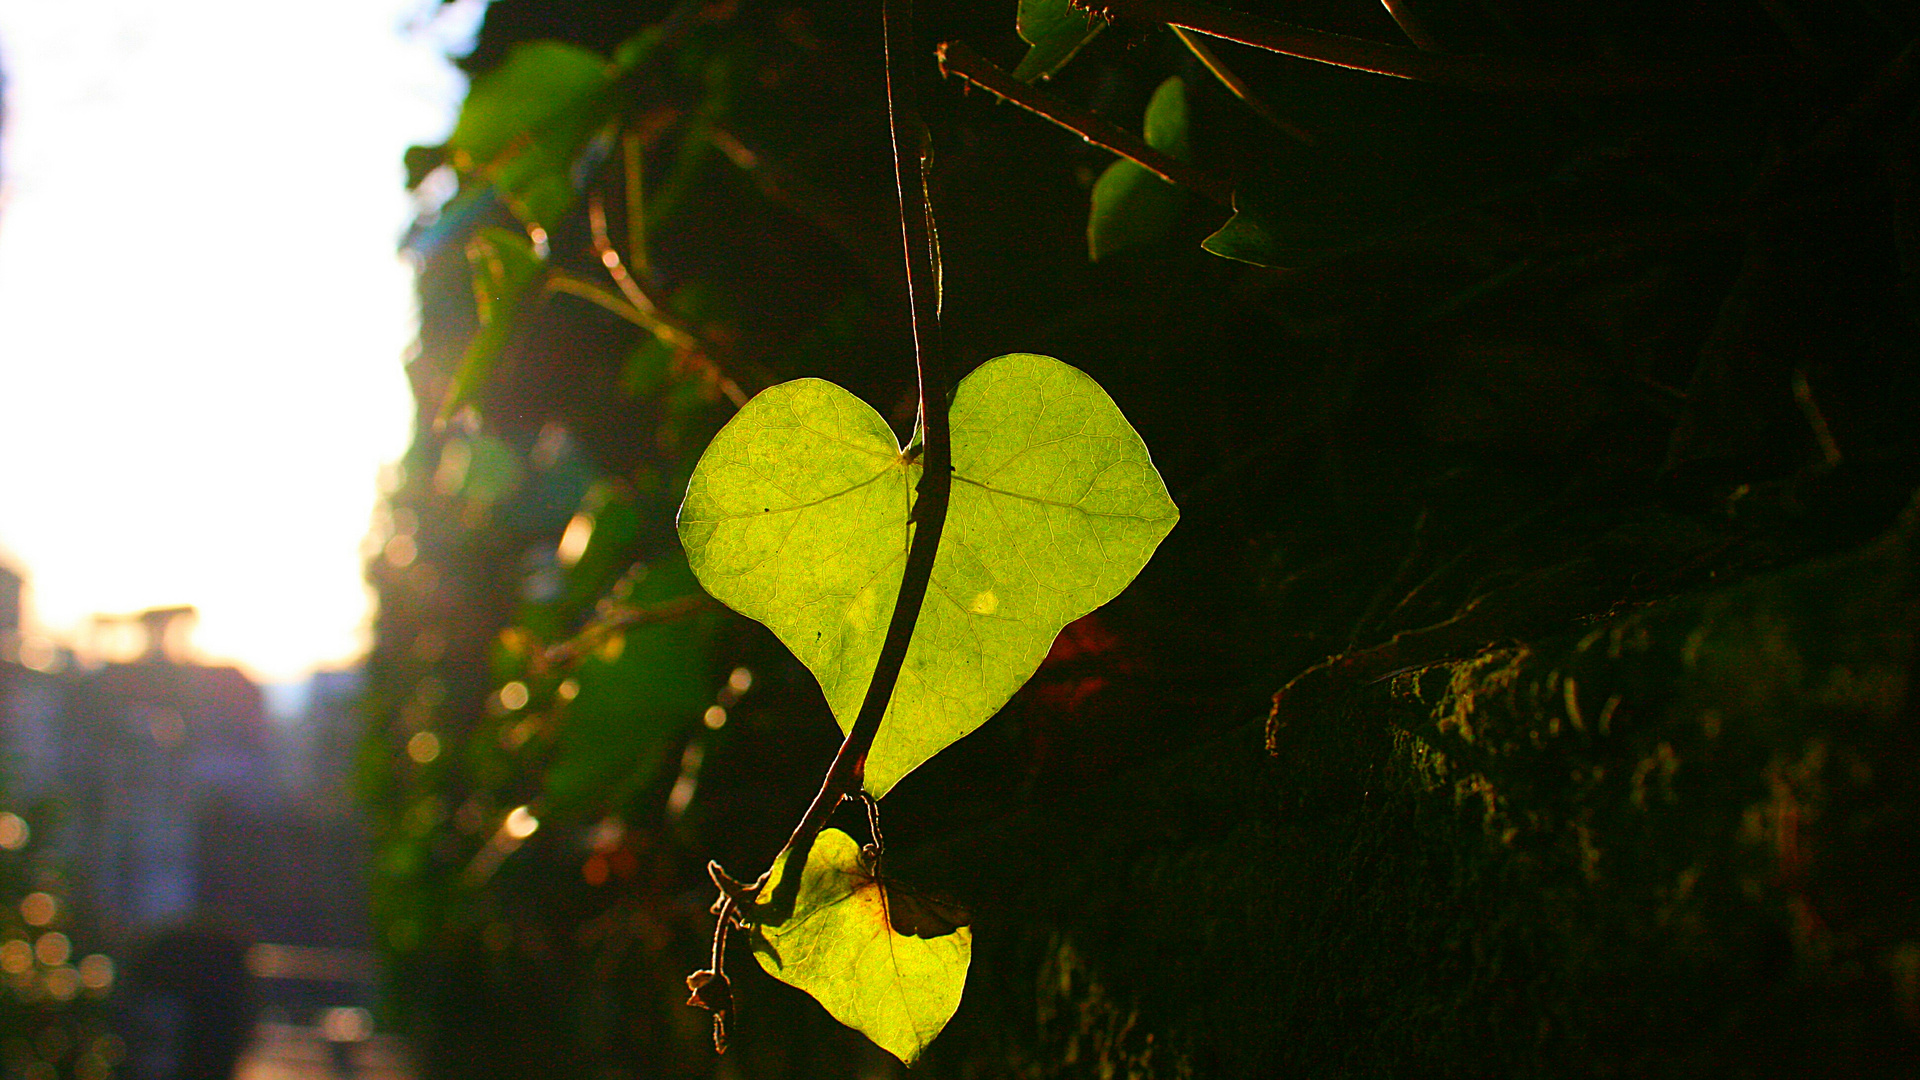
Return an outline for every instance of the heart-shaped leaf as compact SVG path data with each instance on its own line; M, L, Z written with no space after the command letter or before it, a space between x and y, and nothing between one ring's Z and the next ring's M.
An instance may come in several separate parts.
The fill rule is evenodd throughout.
M821 831L809 854L792 913L781 924L755 926L752 952L766 972L812 995L835 1019L859 1031L904 1062L912 1064L953 1015L963 994L971 953L971 931L961 914L946 905L924 901L880 879L852 837L834 828ZM786 860L778 859L764 896L777 889Z
M892 700L867 760L865 787L878 798L904 775L990 718L1033 673L1061 628L1117 596L1139 572L1179 516L1142 442L1108 395L1085 373L1050 357L1014 353L987 362L960 383L950 409L954 480L949 512L929 587ZM678 522L696 578L716 599L768 626L818 678L842 730L850 730L875 667L903 575L919 463L903 454L886 422L866 404L834 384L805 378L770 388L751 400L715 438L695 467Z

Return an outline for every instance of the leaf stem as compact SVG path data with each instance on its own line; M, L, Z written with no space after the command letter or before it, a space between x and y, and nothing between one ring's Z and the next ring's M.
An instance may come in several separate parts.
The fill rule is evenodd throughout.
M959 40L940 44L935 51L943 74L958 76L976 86L1071 131L1090 142L1137 163L1164 180L1196 192L1225 207L1231 207L1232 184L1224 178L1179 161L1150 147L1143 139L1088 110L1060 100L1018 80Z
M811 847L838 803L861 792L866 759L892 697L930 581L946 517L951 487L951 457L939 316L940 268L938 243L926 173L929 156L928 134L918 115L907 60L913 53L912 0L882 0L888 102L920 403L919 434L923 469L912 514L914 525L901 584L874 673L854 723L834 759L817 794L787 843L784 866L763 921L782 922L792 909Z
M1103 16L1162 23L1307 60L1394 77L1483 91L1604 95L1741 85L1753 79L1787 73L1792 66L1776 56L1748 56L1678 68L1603 68L1585 65L1539 63L1499 57L1473 57L1425 51L1295 26L1189 0L1085 0Z

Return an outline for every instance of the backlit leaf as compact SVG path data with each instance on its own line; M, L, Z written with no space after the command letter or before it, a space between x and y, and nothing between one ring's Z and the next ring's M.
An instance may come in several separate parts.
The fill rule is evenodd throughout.
M904 1062L912 1064L954 1014L964 990L971 953L971 931L958 911L920 900L879 879L853 838L837 829L823 829L809 853L792 914L777 926L756 926L752 950L764 971L810 994L837 1020L859 1031ZM777 861L766 895L776 889L784 869L784 858ZM925 921L918 912L935 907L947 909L945 916ZM902 933L894 924L922 920L915 933ZM911 908L916 914L905 916L892 912L895 907Z
M887 714L868 758L865 788L877 798L914 768L983 723L1032 675L1060 629L1115 597L1137 575L1179 516L1142 442L1107 394L1087 374L1049 357L1014 353L988 361L960 383L951 404L954 480L950 509L927 595ZM921 467L905 457L884 420L866 404L832 383L805 378L770 388L754 398L715 437L695 468L679 518L680 535L697 579L716 599L768 626L816 676L843 730L850 730L871 678L898 593L912 529L908 514Z
M552 226L574 201L575 188L570 168L581 147L610 114L606 96L619 71L601 55L562 41L535 41L515 45L497 68L475 77L446 148L453 163L464 172L480 174L505 195L523 218Z

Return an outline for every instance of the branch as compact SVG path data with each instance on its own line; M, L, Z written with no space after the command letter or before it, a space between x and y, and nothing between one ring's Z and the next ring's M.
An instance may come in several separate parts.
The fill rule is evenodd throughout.
M1317 138L1302 127L1281 117L1211 50L1196 34L1181 27L1171 27L1176 36L1203 65L1229 90L1261 118L1278 130L1307 145L1317 145Z
M659 317L656 313L637 308L622 297L595 283L564 270L550 270L545 283L547 291L570 295L589 301L630 323L653 334L669 347L677 349L694 347L696 343Z
M1060 100L1018 80L961 42L953 41L940 44L935 51L943 74L956 75L995 95L1071 131L1092 143L1137 163L1164 180L1196 192L1221 205L1232 208L1232 184L1223 178L1180 161L1149 147L1144 140L1092 112Z
M1383 6L1389 15L1406 35L1416 46L1425 51L1443 51L1437 38L1433 36L1424 24L1424 20L1409 8L1405 0L1382 0Z
M951 458L939 317L939 249L927 183L928 135L916 111L907 58L914 54L911 0L883 0L887 91L920 401L919 448L923 469L912 514L915 525L897 598L873 677L852 728L835 757L816 796L788 842L783 872L763 921L782 922L791 911L812 845L838 803L861 792L867 755L893 695L927 589L946 517L951 486Z
M710 344L689 321L679 316L666 304L649 293L626 269L617 250L610 241L604 206L596 194L589 202L589 220L593 246L604 268L633 308L672 330L685 341L677 341L655 329L655 333L669 346L678 348L682 356L689 358L736 408L744 407L748 398L737 383L713 360ZM596 297L584 297L599 302Z
M1187 0L1082 0L1103 17L1165 23L1274 52L1341 67L1395 77L1483 91L1601 95L1736 86L1753 79L1787 74L1793 68L1779 58L1766 56L1744 57L1674 69L1612 69L1578 65L1543 64L1496 57L1469 57L1417 50L1295 26Z
M534 674L542 674L570 666L598 647L613 634L633 627L675 620L713 607L712 601L702 593L646 607L619 607L589 624L571 638L547 647L535 655L532 667Z

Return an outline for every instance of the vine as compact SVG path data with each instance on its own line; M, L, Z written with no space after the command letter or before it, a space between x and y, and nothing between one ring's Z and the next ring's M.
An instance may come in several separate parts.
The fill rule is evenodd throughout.
M833 1014L910 1064L957 1008L972 945L964 914L934 917L882 877L878 802L899 778L989 718L1034 671L1060 629L1108 600L1131 580L1178 517L1138 437L1091 378L1051 358L1016 353L987 362L959 386L949 409L941 373L939 245L926 173L932 151L914 105L907 62L912 36L910 0L885 0L883 7L887 97L917 374L918 420L914 437L901 449L878 414L833 384L805 379L768 388L717 434L692 474L678 523L694 574L714 597L769 626L818 678L846 734L813 800L770 870L744 886L714 862L708 869L720 891L710 966L689 976L690 1003L713 1011L716 1047L724 1048L733 1000L724 965L729 932L751 931L756 958L771 974L813 994ZM855 796L867 800L872 837L864 848L826 826L835 807ZM930 585L953 610L926 610Z
M440 155L461 184L416 233L425 266L418 445L378 532L379 926L429 1076L711 1072L706 1018L679 1008L687 970L749 1075L823 1075L864 1068L851 1027L944 1073L1206 1075L1526 1071L1545 1059L1644 1072L1648 1053L1684 1063L1758 1058L1865 1062L1861 1026L1909 1034L1911 917L1863 887L1898 843L1835 841L1854 811L1906 810L1880 783L1898 759L1858 718L1895 716L1904 644L1825 650L1820 614L1890 578L1852 562L1727 593L1757 571L1863 543L1912 488L1910 319L1912 4L1564 10L1440 0L1302 6L1313 33L1198 3L919 5L926 48L841 5L568 2L493 7L462 127ZM910 171L939 145L950 349L939 345L937 250L920 173L885 181L880 125ZM879 92L883 40L897 92L918 79L932 137ZM1090 362L1156 448L1153 461L1102 390L1068 366L1009 346ZM929 468L928 411L947 404L951 469ZM1157 581L1054 633L1119 590L1150 553ZM1190 527L1155 551L1174 513L1149 465L1163 467ZM1835 625L1905 627L1864 601ZM1046 445L1062 455L1021 476L1001 465ZM918 601L903 599L916 550L933 552ZM513 23L534 7L598 17ZM917 385L899 365L913 329ZM927 537L943 471L941 536Z

